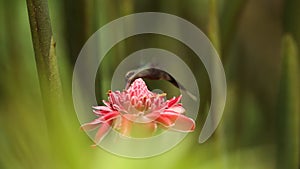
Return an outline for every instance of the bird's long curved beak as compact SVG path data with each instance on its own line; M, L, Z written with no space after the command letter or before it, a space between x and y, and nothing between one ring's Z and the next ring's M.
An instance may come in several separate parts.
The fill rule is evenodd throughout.
M128 82L130 81L126 82L125 90L127 90L130 86L130 82Z

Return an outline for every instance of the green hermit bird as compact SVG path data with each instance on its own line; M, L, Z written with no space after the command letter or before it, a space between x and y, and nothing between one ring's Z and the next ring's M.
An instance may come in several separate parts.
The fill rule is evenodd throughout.
M139 78L142 78L152 80L165 80L169 82L178 88L179 88L182 90L194 100L197 100L196 96L191 93L184 87L178 82L175 79L175 78L165 71L160 69L153 66L145 66L140 68L132 70L127 72L125 76L126 85L125 90L127 90L132 82Z

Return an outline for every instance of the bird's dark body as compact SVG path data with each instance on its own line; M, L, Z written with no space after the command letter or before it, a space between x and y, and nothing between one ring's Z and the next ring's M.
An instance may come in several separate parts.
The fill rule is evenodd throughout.
M128 72L126 76L126 88L128 88L133 81L139 78L143 78L151 80L164 80L168 81L178 88L181 87L172 76L168 73L162 70L155 68L146 68L144 69L139 69L131 71Z
M143 78L151 80L165 80L171 83L178 88L179 88L186 92L189 96L195 100L196 98L195 96L188 91L179 83L168 73L165 71L155 67L145 67L134 70L128 71L125 77L126 82L126 86L125 89L128 89L131 83L135 80L139 78Z

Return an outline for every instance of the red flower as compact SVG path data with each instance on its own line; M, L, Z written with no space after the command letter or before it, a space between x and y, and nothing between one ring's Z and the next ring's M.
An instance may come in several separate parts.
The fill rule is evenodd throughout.
M111 127L125 136L134 136L133 131L136 127L143 130L143 133L147 133L152 135L156 132L158 127L183 132L190 132L194 130L195 126L194 120L184 115L185 110L179 102L182 96L174 97L169 100L165 100L166 94L159 94L149 91L144 81L140 78L135 80L129 88L129 89L122 92L118 91L114 92L108 91L109 101L103 101L105 106L97 106L93 107L93 111L98 118L91 122L81 125L82 129L86 130L90 130L98 128L98 130L95 136L95 143L98 144L109 130Z

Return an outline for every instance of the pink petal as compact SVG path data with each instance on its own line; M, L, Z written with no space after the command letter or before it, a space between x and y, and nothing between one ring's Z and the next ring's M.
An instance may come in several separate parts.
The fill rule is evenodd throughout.
M107 112L112 111L112 109L106 106L94 106L92 107L94 110L105 111Z
M170 128L177 131L186 132L190 132L194 130L195 128L195 124L194 120L188 117L181 114L173 113L169 113L170 112L166 113L162 113L161 116L165 117L172 121L175 124Z
M169 112L165 112L161 113L162 118L163 117L166 117L172 121L174 123L180 115L179 113Z
M94 111L93 109L94 114L98 116L107 114L108 113L112 111L114 111L110 108L105 106L95 106L93 107Z
M111 108L111 104L108 102L104 100L102 100L103 104L108 107Z
M93 130L97 128L99 125L100 124L85 124L80 127L80 128L85 131Z
M95 136L95 140L93 141L95 141L95 145L99 144L104 137L108 132L110 128L110 125L113 123L110 121L108 122L103 123L99 129L98 130Z
M113 111L111 112L106 114L100 117L101 120L104 121L109 121L119 116L121 114L117 111Z
M80 128L85 131L93 130L94 129L98 127L101 122L102 122L100 118L98 118L93 121L92 122L83 124Z
M171 129L182 132L190 132L194 131L195 127L195 123L194 120L185 116L181 116L183 115L179 116L179 118L177 118L177 119L174 126L171 127Z
M145 115L146 118L153 121L159 117L160 115L160 111L155 111L153 112L152 112L148 114Z
M118 104L118 100L117 97L118 97L115 93L110 91L109 94L109 99L111 104Z
M182 106L178 105L174 105L176 106L173 106L164 110L164 112L170 112L182 114L186 111L185 110Z
M166 127L169 127L173 125L174 123L168 118L167 117L159 116L159 117L155 119L155 121L162 125Z
M168 108L169 108L175 105L181 100L182 96L183 95L179 95L181 96L175 97L169 100L168 104Z

